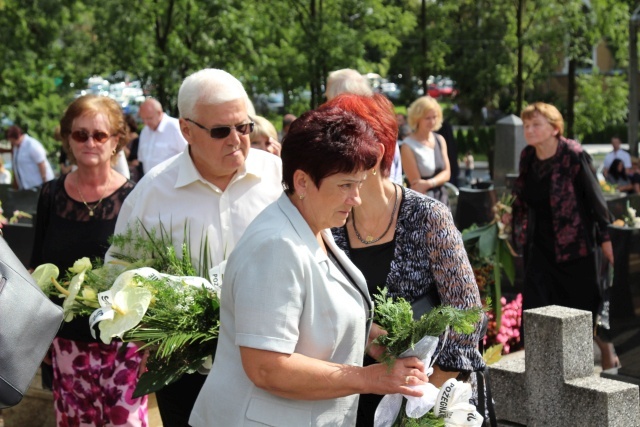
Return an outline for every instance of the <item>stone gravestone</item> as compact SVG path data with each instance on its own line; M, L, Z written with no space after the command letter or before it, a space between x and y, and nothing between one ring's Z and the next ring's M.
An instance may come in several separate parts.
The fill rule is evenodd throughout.
M507 184L507 175L519 172L519 162L521 151L526 145L523 130L523 123L521 119L514 115L510 115L503 118L496 123L495 144L493 167L493 182L496 187L505 187Z
M508 358L490 366L489 372L497 419L505 421L501 425L519 425L553 427L558 426L629 427L640 426L639 390L637 385L607 379L594 375L593 342L591 313L558 306L550 306L537 309L525 310L524 315L526 352L520 352L525 357Z

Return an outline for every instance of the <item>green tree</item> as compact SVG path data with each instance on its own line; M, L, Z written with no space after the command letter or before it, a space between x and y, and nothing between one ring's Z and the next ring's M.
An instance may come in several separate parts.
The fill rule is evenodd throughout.
M582 74L577 79L577 91L579 95L575 105L575 120L576 136L579 140L583 139L584 135L603 130L608 126L624 123L627 115L627 105L628 85L626 76L622 75L609 76L600 74L595 69L592 74Z
M482 1L469 0L461 3L449 17L459 23L449 42L451 49L446 58L448 64L447 73L456 81L460 94L455 101L472 112L472 122L475 128L482 124L481 108L487 106L498 107L499 98L505 87L509 87L513 81L513 56L510 48L510 25L504 18L507 12L506 5L486 0Z
M194 0L144 0L134 3L123 0L111 0L108 8L101 12L101 19L95 21L94 31L97 41L107 54L113 70L124 70L139 78L150 88L153 95L174 115L177 110L177 93L182 80L192 72L207 67L222 68L238 76L244 76L245 63L251 63L250 27L242 13L241 2L233 0L198 1Z
M421 86L424 93L430 76L444 74L447 69L446 55L450 52L451 47L449 43L456 29L450 20L457 9L457 2L452 2L441 0L424 2L420 0L399 0L396 4L412 13L416 18L415 24L407 28L407 32L401 39L402 44L393 58L390 65L390 74L397 77L403 88L401 103L408 104L415 99L414 90Z
M78 59L84 51L79 48L79 44L69 43L76 38L69 35L78 29L73 21L78 3L72 0L60 1L51 0L35 1L3 0L0 4L0 38L3 42L0 47L0 113L24 128L33 136L42 141L50 152L54 147L54 129L72 93L69 83L74 81L81 70L87 70Z
M364 73L372 70L386 75L391 59L401 45L399 37L411 30L415 22L413 15L400 7L381 0L288 0L285 6L289 13L280 14L274 21L281 27L295 23L297 30L294 34L295 38L288 40L297 51L303 55L299 60L307 65L301 69L281 70L281 75L285 76L292 72L302 72L310 90L310 104L311 108L322 102L323 84L329 72L342 68L354 68Z

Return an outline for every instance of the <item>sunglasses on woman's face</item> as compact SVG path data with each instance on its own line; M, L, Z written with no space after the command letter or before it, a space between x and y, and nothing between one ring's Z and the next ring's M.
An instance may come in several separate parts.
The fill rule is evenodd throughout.
M104 143L112 136L104 132L98 131L94 131L92 134L84 130L80 130L71 132L71 137L76 141L82 143L86 143L90 137L97 143Z
M202 125L190 119L186 118L185 120L194 124L200 128L207 131L213 139L223 139L229 136L232 128L235 128L236 132L241 135L246 135L252 132L254 128L254 123L252 122L231 126L220 126L209 129Z

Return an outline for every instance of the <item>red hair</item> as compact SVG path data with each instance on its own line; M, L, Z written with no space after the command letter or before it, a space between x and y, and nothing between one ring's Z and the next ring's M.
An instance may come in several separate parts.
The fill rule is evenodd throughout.
M302 170L310 176L315 185L319 188L324 178L337 173L351 173L371 169L377 162L376 138L374 132L365 120L354 114L339 108L320 108L306 113L292 123L290 129L283 141L281 155L283 167L283 182L285 190L288 194L292 194L294 190L293 176L296 170Z
M385 151L380 166L380 172L384 177L388 177L390 173L390 169L393 162L397 141L398 127L392 103L384 96L377 93L370 97L347 93L343 93L322 105L319 109L335 107L352 113L363 119L372 129L378 142L383 144Z

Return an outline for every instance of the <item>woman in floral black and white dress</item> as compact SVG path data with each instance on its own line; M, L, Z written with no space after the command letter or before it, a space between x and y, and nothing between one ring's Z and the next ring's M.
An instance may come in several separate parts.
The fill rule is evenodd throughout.
M324 105L328 108L336 106L359 115L373 128L378 140L379 157L377 163L369 174L361 189L362 205L354 207L345 227L331 229L335 240L364 275L371 295L378 294L378 288L388 288L390 297L400 297L412 302L428 294L435 304L443 304L462 309L482 306L475 278L459 233L454 224L448 207L436 200L393 183L388 178L395 147L397 125L391 104L384 96L365 97L349 94L343 94ZM484 369L484 362L477 348L482 332L479 326L471 336L451 333L439 353L434 373L428 381L439 388L447 379ZM360 395L357 426L370 426L378 403L382 397L378 395ZM365 357L365 364L375 363L373 359Z

